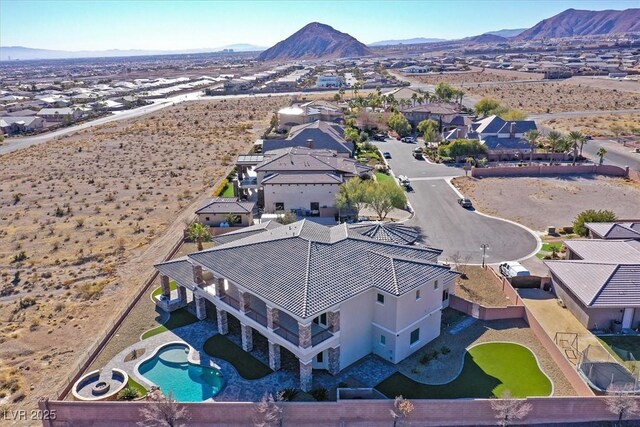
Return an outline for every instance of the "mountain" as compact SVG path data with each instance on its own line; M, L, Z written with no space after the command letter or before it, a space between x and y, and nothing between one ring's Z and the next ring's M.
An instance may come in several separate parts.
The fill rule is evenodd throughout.
M375 42L368 44L368 46L373 47L379 46L400 45L400 44L405 45L417 44L434 43L439 42L446 41L446 39L434 38L413 38L409 39L387 40Z
M640 32L640 9L591 11L585 10L568 9L550 18L543 20L531 28L516 36L514 40L533 40L545 38L552 38L609 34L632 32Z
M88 51L90 50L78 51L72 51L41 49L18 46L0 46L0 61L15 60L56 59L107 57L120 57L177 54L194 54L201 53L218 52L224 49L232 49L236 52L259 51L264 50L264 47L247 44L235 44L226 46L214 48L179 50L138 50L134 49L122 50L117 49Z
M526 30L528 29L526 28L523 28L519 29L504 29L496 31L492 31L484 33L484 34L489 35L494 35L506 38L509 38L517 36Z
M330 26L316 22L307 25L286 39L279 42L270 48L262 52L256 59L265 61L276 60L309 59L319 59L317 58L330 59L372 55L371 49L348 34L340 32Z
M496 35L490 34L486 34L478 35L479 36L469 37L462 40L466 41L480 44L503 43L508 41L507 38Z

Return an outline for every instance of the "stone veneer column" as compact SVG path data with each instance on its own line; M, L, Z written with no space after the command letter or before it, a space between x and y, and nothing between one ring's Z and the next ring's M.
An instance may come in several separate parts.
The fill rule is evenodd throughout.
M307 348L311 347L312 343L311 324L305 324L299 323L299 346L303 348Z
M251 296L249 293L240 291L238 292L239 296L239 308L242 313L247 313L250 309L250 300Z
M178 298L181 304L187 305L187 290L186 288L182 286L178 286Z
M267 327L272 330L276 328L278 323L279 317L279 311L277 308L266 306L267 312Z
M160 276L161 280L162 296L167 297L165 298L170 299L170 292L171 294L170 285L170 281L169 277L165 275Z
M327 315L328 328L330 332L335 333L339 331L340 329L340 311L335 311L333 312L328 312Z
M340 347L334 348L328 348L328 372L333 375L339 374L340 369Z
M301 359L299 363L300 369L300 389L306 392L310 391L312 387L312 380L313 376L312 371L312 362L310 361L305 364Z
M272 370L275 371L279 370L281 367L281 361L280 346L279 344L268 341L269 357L269 365Z
M205 298L200 295L199 295L194 292L193 295L195 304L196 312L196 317L200 320L204 320L206 317L206 311Z
M218 333L222 335L224 335L228 334L228 325L227 312L219 308L218 307L216 311L217 315L217 321Z
M225 293L224 278L216 278L215 281L215 292L218 297L222 297Z
M242 323L241 324L241 329L242 347L244 351L248 352L252 351L253 347L253 339L252 328Z
M192 267L193 273L193 281L199 286L203 284L204 283L203 276L203 271L201 266L197 265L193 265Z

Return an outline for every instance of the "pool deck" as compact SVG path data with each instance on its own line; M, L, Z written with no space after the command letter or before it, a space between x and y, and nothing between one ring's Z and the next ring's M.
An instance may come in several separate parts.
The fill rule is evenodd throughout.
M206 401L247 401L256 402L266 393L276 394L284 388L299 388L299 378L298 373L283 369L256 380L247 380L240 376L232 364L222 359L211 357L204 350L204 344L208 339L217 334L215 323L208 320L204 320L172 330L161 333L140 341L124 349L103 367L104 371L119 367L135 380L148 388L152 385L148 380L138 373L137 366L154 355L157 348L171 342L184 342L192 347L195 351L195 358L199 360L201 365L217 368L221 371L225 382L223 389L213 398ZM371 388L398 370L393 364L371 355L362 359L334 376L322 370L314 371L313 388L322 387L329 389L350 378L356 378L367 387ZM140 354L144 349L144 354L135 359L125 362L125 358L135 349Z

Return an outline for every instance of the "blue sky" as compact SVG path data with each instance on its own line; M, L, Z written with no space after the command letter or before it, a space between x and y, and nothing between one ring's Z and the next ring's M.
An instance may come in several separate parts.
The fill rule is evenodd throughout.
M285 38L309 22L316 21L328 24L341 31L349 33L364 43L382 40L420 37L459 38L505 28L525 28L568 8L600 10L640 7L640 0L611 0L589 1L540 0L392 1L373 0L349 1L244 1L96 0L0 0L0 45L67 50L146 49L162 49L173 50L217 47L237 43L249 43L264 46L269 46Z

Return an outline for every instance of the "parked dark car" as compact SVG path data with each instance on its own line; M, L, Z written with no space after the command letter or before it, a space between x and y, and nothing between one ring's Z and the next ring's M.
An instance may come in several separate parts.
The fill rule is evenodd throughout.
M386 136L385 134L377 133L379 134L374 134L372 138L373 139L377 141L384 141L386 140Z
M415 191L414 190L413 187L409 184L405 184L404 187L406 191L411 193Z
M473 207L472 204L471 200L467 198L460 198L459 200L458 198L458 202L463 208L467 208L468 209Z
M390 152L383 152L383 157L386 159L391 159L392 157Z

